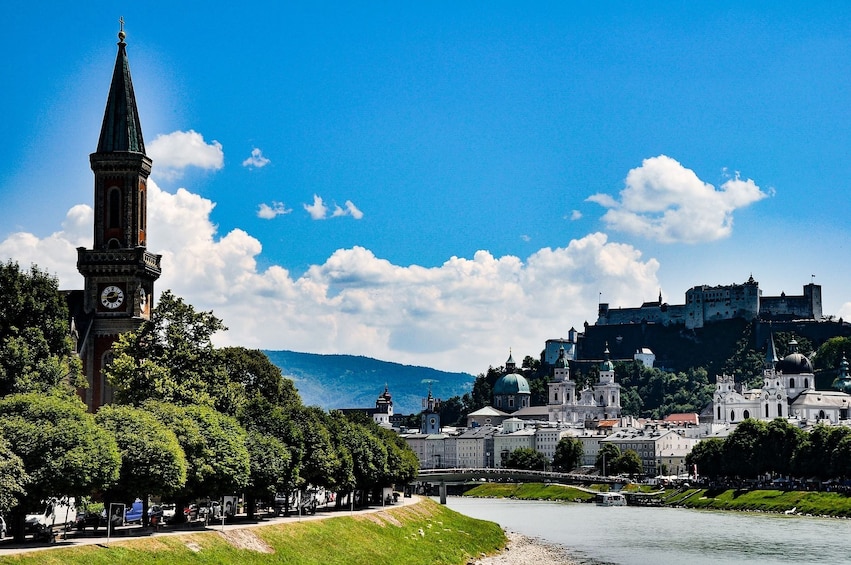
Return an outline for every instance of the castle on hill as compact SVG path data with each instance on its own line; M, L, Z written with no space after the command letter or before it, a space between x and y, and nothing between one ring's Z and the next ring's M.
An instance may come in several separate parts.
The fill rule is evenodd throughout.
M622 308L611 308L607 302L599 304L597 326L628 324L655 323L666 325L684 325L687 329L701 328L708 323L725 320L739 319L750 320L757 319L769 321L810 320L819 321L822 317L822 301L821 286L811 283L804 286L802 295L763 296L758 283L752 276L744 283L718 286L698 285L686 291L684 304L674 305L663 302L661 292L657 301L645 302L640 307Z

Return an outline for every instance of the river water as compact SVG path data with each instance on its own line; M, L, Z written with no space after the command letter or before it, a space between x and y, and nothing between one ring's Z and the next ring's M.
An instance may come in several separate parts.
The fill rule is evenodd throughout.
M593 504L522 501L449 497L447 507L469 516L496 522L505 528L566 547L579 563L592 564L642 565L646 564L729 565L747 563L770 564L826 564L851 563L851 520L754 513L705 511L669 508L623 507L599 507Z

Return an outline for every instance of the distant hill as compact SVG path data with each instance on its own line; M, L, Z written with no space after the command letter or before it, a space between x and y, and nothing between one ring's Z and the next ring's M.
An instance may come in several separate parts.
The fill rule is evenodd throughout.
M280 368L284 376L293 380L305 405L316 405L325 409L374 407L376 399L383 391L386 383L394 403L394 411L399 414L420 413L422 400L427 395L429 386L425 381L432 380L432 394L436 397L445 399L471 391L475 376L465 373L451 373L424 367L418 367L383 361L361 356L341 355L324 355L284 351L271 351L264 351L274 365Z

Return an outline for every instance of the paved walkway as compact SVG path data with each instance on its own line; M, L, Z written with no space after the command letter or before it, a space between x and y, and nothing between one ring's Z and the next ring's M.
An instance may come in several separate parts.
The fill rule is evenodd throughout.
M275 524L324 519L378 512L419 502L420 497L416 496L408 499L402 498L394 505L369 507L352 511L345 509L335 510L333 506L320 507L314 515L293 515L289 517L281 517L271 516L250 520L244 515L237 515L233 523L209 523L206 527L201 520L178 525L165 525L156 530L139 526L126 526L117 528L110 538L106 538L106 529L99 529L96 533L89 529L82 532L74 530L68 532L65 540L60 533L54 543L37 542L28 537L24 543L15 543L10 537L0 541L0 557L19 553L48 550L79 545L95 545L107 546L112 543L119 543L123 541L143 537L188 534L209 531L227 531L267 526Z

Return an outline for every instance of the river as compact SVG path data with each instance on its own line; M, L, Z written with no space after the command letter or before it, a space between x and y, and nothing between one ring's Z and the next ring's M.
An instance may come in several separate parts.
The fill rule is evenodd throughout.
M594 564L640 565L648 564L729 565L745 563L774 564L806 564L851 563L851 520L754 513L707 511L669 508L623 507L599 507L593 504L565 503L448 497L447 506L468 516L493 521L510 530L565 546L579 563Z

